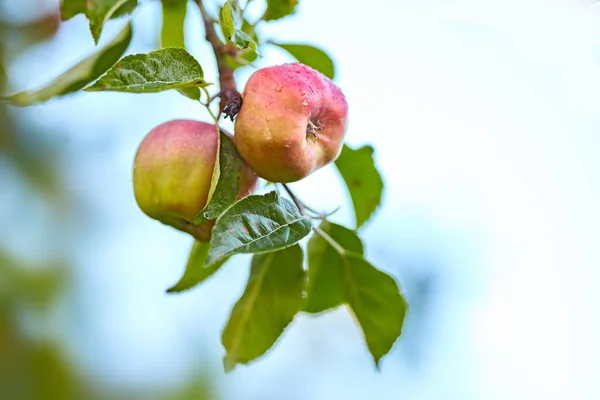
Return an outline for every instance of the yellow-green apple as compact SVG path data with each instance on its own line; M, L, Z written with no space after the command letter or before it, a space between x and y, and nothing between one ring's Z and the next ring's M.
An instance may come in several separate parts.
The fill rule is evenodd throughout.
M137 151L135 158L133 176L135 197L138 205L145 214L165 224L189 233L197 239L203 241L209 240L214 221L210 221L194 226L193 221L206 205L211 184L212 176L218 150L218 134L215 125L191 120L172 120L156 127L144 138ZM246 164L242 162L242 169L240 177L238 199L252 193L256 188L258 178Z
M243 103L235 123L235 143L240 155L260 177L275 182L292 182L302 179L317 169L335 160L341 151L347 125L347 103L340 89L328 78L319 72L303 64L292 63L260 69L253 73L246 84L243 94Z

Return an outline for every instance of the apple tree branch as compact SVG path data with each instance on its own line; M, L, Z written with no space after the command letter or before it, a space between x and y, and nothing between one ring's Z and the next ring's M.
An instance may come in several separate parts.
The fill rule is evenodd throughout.
M203 0L196 0L201 13L203 22L205 29L206 40L211 44L216 58L219 78L220 91L215 97L220 97L220 113L225 112L225 119L228 115L232 121L240 110L242 102L242 97L237 88L235 80L233 68L227 65L226 60L227 56L235 57L238 53L238 50L232 42L224 43L220 40L216 32L214 23L212 18L208 13L203 3Z

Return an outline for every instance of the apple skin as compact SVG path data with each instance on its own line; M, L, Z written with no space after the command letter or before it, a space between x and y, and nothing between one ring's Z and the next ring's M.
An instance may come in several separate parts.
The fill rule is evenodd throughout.
M173 120L155 127L142 141L135 156L133 174L134 192L137 203L141 210L150 217L187 233L202 241L209 241L214 220L194 226L193 221L206 205L218 149L218 137L215 125L193 120ZM253 193L257 185L258 177L244 162L241 173L238 199Z
M292 63L259 69L251 75L245 87L242 106L235 123L235 143L240 155L260 177L273 182L292 182L302 179L337 158L341 150L347 126L347 118L348 108L346 100L340 89L328 78L319 72L303 64Z

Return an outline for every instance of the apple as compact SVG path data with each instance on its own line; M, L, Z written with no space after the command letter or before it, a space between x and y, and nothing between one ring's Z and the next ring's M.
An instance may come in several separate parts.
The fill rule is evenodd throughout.
M214 220L194 226L193 221L206 205L218 150L218 133L215 125L193 120L172 120L156 127L143 139L136 153L133 172L134 193L138 205L142 211L150 217L187 233L202 241L209 241ZM240 180L238 199L253 193L257 186L258 176L243 162Z
M259 69L251 75L244 89L242 106L235 122L235 143L240 155L260 177L273 182L292 182L302 179L318 169L335 160L341 151L347 126L347 103L340 89L327 77L308 66L298 63L293 63Z

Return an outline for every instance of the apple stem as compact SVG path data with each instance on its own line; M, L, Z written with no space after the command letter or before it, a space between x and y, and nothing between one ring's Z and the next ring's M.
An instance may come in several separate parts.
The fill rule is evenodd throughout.
M307 138L311 138L315 143L318 139L317 131L321 130L322 129L321 125L317 119L316 124L310 119L309 118L306 130L307 136Z
M317 119L316 124L310 119L309 118L307 128L307 132L316 133L317 131L322 129L321 125Z

